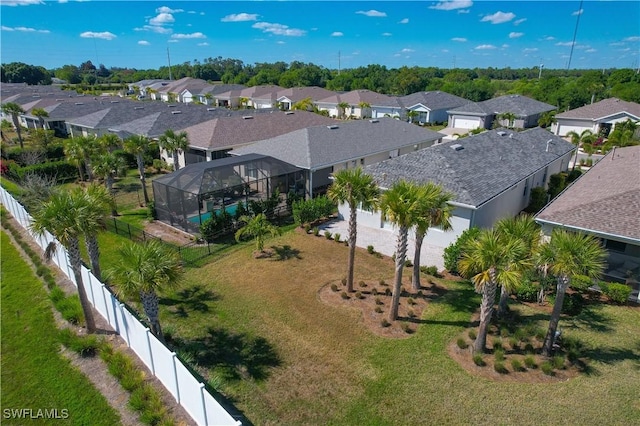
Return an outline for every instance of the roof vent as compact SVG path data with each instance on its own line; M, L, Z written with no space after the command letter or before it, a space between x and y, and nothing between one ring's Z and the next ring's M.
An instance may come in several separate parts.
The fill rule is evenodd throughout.
M55 99L55 101L64 101L64 99Z
M370 119L369 122L372 123L379 123L379 120L377 119Z
M140 106L136 106L135 105L134 110L141 110L145 108L141 106Z
M287 111L286 110L285 115L292 115L296 112L292 111Z
M207 108L207 111L214 111L217 109L215 108Z
M113 100L109 102L113 103L119 103L119 101L117 100Z
M507 133L503 131L499 131L496 133L500 136L505 136Z
M252 119L253 119L253 116L243 116L242 118L245 120Z
M76 102L75 105L83 105L83 103L81 102Z
M173 108L177 106L175 105L168 105L169 108Z
M176 111L172 111L172 114L181 114L181 111L177 110Z
M460 151L464 149L464 147L462 145L458 144L453 144L449 147L452 149L456 151Z
M330 129L338 129L338 125L328 125L327 128Z

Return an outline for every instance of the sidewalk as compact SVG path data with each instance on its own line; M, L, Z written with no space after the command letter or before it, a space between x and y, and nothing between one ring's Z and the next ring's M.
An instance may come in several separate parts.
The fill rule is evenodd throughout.
M374 246L375 251L388 256L392 256L396 250L397 230L377 229L358 225L357 230L357 246L365 249L370 245ZM429 266L436 265L439 271L444 270L443 248L431 245L425 242L422 246L421 255L421 266ZM340 233L343 240L348 238L348 221L335 219L320 226L321 233L327 230L333 234ZM413 261L415 242L410 233L408 244L407 259Z

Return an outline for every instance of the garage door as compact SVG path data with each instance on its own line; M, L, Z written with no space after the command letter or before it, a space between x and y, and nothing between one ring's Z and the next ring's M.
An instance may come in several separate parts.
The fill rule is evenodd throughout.
M558 132L556 133L560 136L566 136L569 132L573 131L580 135L583 131L587 129L592 130L589 128L587 128L583 126L576 126L560 124L558 127Z
M453 127L457 128L466 129L474 129L479 127L479 119L475 118L456 117L454 120Z

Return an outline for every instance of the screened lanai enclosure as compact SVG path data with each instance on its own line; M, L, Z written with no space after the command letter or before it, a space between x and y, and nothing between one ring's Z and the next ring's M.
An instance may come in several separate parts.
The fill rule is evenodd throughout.
M268 198L278 190L284 202L288 193L293 192L304 196L306 185L305 173L299 168L271 157L257 154L242 155L188 165L180 170L158 178L153 181L154 202L158 220L191 233L198 233L201 223L223 209L233 215L240 202L247 206L250 200L260 201Z

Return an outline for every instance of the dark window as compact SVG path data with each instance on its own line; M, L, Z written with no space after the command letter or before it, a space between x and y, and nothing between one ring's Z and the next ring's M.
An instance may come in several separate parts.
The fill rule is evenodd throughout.
M620 241L609 240L605 240L605 247L609 250L619 252L625 252L626 250L626 243L618 242Z

